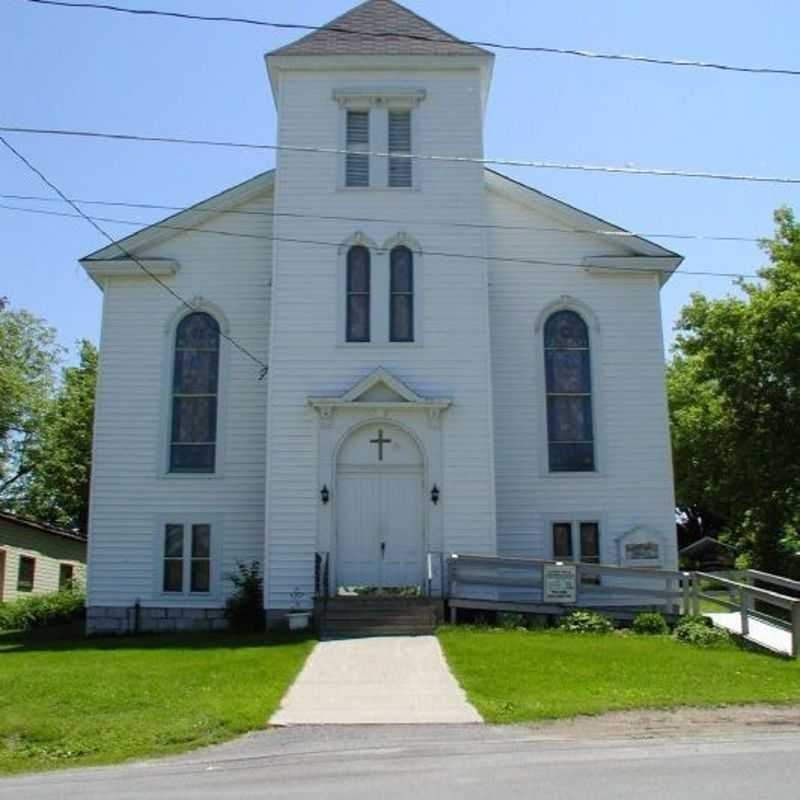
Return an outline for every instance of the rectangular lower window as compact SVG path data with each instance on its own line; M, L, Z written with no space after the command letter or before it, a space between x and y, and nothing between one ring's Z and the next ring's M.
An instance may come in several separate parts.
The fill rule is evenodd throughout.
M575 560L576 552L578 561L585 564L600 564L600 530L599 523L595 521L561 521L552 523L552 551L554 560L567 561ZM583 576L582 584L599 584L600 580L598 576Z
M213 566L212 525L205 523L170 522L163 526L163 552L162 589L163 593L188 595L197 594L208 594L212 589Z
M72 564L62 563L59 566L59 589L67 589L72 587L74 580L74 567Z
M553 558L556 560L564 560L571 561L573 557L572 538L572 526L570 522L558 522L553 524L552 528L553 538Z
M35 558L27 556L20 556L19 560L18 571L17 592L32 592L34 587L35 571L35 567L36 563Z

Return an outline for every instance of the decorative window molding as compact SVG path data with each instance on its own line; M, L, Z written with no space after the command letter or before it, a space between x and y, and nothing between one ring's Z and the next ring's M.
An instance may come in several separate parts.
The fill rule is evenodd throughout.
M345 88L333 90L332 97L341 108L388 108L413 109L426 98L426 89L388 88Z
M534 413L537 418L537 426L542 443L550 443L550 430L548 415L548 375L544 328L548 319L559 312L566 311L576 313L585 323L589 340L588 361L589 383L591 402L591 424L594 463L592 469L555 471L550 468L550 444L539 449L539 464L541 477L554 480L597 479L604 475L606 452L603 421L604 417L602 377L602 341L600 324L591 307L577 298L564 294L555 301L544 306L537 315L534 322L534 357L536 381L538 399L534 406Z
M397 348L422 346L423 338L424 261L419 243L405 232L400 232L379 246L362 232L356 232L339 246L337 290L337 345L348 347L378 347ZM348 306L352 294L348 280L348 255L353 247L365 247L370 253L369 267L369 339L353 339L348 334ZM397 248L403 248L410 253L412 274L411 291L405 290L401 292L396 282L394 292L392 285L392 253ZM410 338L395 339L392 335L392 302L397 306L401 305L410 312ZM395 299L401 294L409 299L403 300Z
M225 382L227 372L228 350L223 335L229 335L230 325L222 309L214 303L196 295L189 303L193 310L188 312L185 305L178 305L165 321L164 330L164 352L162 374L161 426L158 471L159 478L181 480L202 480L221 478L223 474L224 454ZM176 372L177 357L176 346L179 328L183 321L193 314L203 314L213 319L220 333L217 354L216 377L216 412L214 421L215 433L213 469L196 470L172 469L175 392L176 382L179 376Z
M221 339L219 325L213 316L203 311L193 311L183 317L176 328L173 367L170 433L169 471L175 473L214 473L216 464L217 414L219 386L219 355Z
M575 310L563 309L550 314L544 325L545 385L546 390L549 472L595 472L593 410L589 326Z
M407 191L420 189L421 162L410 157L420 140L417 107L426 96L425 90L400 87L363 87L347 89L337 89L332 92L333 100L338 104L340 117L339 149L349 151L339 161L338 188L347 191ZM402 155L393 158L388 156L391 151ZM365 155L369 151L384 155Z
M395 343L402 342L409 343L414 341L414 307L415 293L414 270L414 256L412 251L404 245L396 245L389 252L389 341Z

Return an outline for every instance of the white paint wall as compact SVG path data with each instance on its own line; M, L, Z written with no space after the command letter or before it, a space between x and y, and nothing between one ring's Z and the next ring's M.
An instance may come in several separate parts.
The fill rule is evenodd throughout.
M278 159L275 209L281 211L418 221L397 223L275 219L278 236L343 243L358 230L380 245L404 229L424 249L424 284L417 296L424 318L424 345L337 346L337 250L333 247L276 242L270 371L267 513L268 607L286 608L295 586L308 595L313 591L313 561L317 540L319 506L317 414L306 405L307 396L340 394L381 365L422 395L453 398L454 405L443 417L443 463L442 508L446 549L488 553L495 550L490 360L485 261L434 256L439 251L484 255L485 232L439 225L442 220L482 221L484 201L482 168L478 165L414 162L421 171L419 190L337 190L338 157L280 151ZM385 84L425 89L426 97L416 111L417 152L482 154L480 83L477 69L446 72L423 71L404 73L358 72L283 73L279 87L279 144L338 147L341 109L331 97L334 89Z
M603 562L617 563L616 537L638 524L648 526L661 534L665 542L665 567L677 565L671 462L665 392L663 348L657 277L650 275L591 274L582 269L495 261L489 264L499 551L506 555L548 558L552 556L549 524L554 517L570 520L597 519L601 522L601 553ZM598 474L562 476L547 474L546 412L541 331L534 329L544 310L564 294L574 298L594 316L599 330L592 329L594 408L596 422ZM525 231L492 230L490 238L490 254L503 257L578 262L585 256L624 254L623 248L605 239L566 232L537 231L533 228L560 226L558 221L491 191L487 195L487 223L532 228Z
M223 574L232 571L238 559L261 559L263 551L264 447L267 383L257 381L259 367L222 340L222 353L219 475L164 475L170 370L172 359L171 324L179 313L179 303L149 278L110 278L105 285L92 488L88 585L90 605L130 605L139 597L144 605L187 604L178 598L154 600L154 576L160 568L153 545L160 519L170 513L196 516L204 512L221 516L224 521ZM270 240L182 232L165 242L145 249L140 256L174 258L181 264L178 274L167 281L176 291L191 300L199 295L222 310L230 325L230 334L263 360L267 354L269 325ZM221 230L253 236L271 236L271 216L223 214L200 226L200 230ZM241 205L241 210L272 212L271 194ZM198 605L214 605L199 599Z

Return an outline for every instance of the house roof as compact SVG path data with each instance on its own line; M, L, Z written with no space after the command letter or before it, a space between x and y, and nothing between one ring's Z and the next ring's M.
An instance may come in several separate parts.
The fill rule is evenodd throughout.
M180 234L186 229L196 227L219 215L236 207L259 195L272 190L274 183L274 169L258 174L252 178L228 188L183 210L171 215L89 254L78 260L92 275L94 266L128 260L120 247L129 252L137 251ZM154 265L148 264L148 268Z
M586 267L618 266L623 270L627 261L629 268L663 268L665 279L683 260L682 256L643 237L629 234L626 230L491 169L485 168L484 173L487 187L529 207L543 211L565 225L565 229L596 230L602 232L617 233L622 235L606 237L629 252L629 257L598 257L588 260ZM219 215L273 189L275 172L269 170L219 193L100 249L80 259L80 263L102 287L99 277L105 274L125 274L124 269L129 266L133 275L138 271L138 266L132 266L120 248L135 254L157 243L181 234L184 230L196 227ZM175 262L169 259L145 259L148 269L159 275L172 275L176 270ZM601 264L606 258L613 263Z
M724 549L732 553L736 553L736 548L726 543L720 541L708 536L706 536L683 548L679 551L679 555L684 556L691 555L697 552L701 552L708 548Z
M566 226L565 230L573 229L586 232L597 231L597 236L613 242L628 251L629 255L620 257L612 256L601 256L585 259L587 268L618 267L621 271L627 268L632 270L657 268L663 270L662 285L683 260L683 256L644 237L634 234L600 217L584 211L528 185L489 168L483 168L488 189L523 204L540 210L556 219Z
M58 536L64 537L82 543L86 543L86 536L76 531L54 526L47 523L43 522L4 511L0 511L0 522L5 521L13 524Z
M316 30L294 42L273 51L270 55L460 55L491 54L481 48L465 43L393 0L367 0L326 24L322 29Z

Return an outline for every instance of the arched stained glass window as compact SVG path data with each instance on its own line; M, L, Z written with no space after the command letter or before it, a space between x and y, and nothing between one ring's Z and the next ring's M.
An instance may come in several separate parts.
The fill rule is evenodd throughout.
M350 248L347 253L346 298L346 342L370 342L370 253L367 247L357 245Z
M549 467L551 472L570 472L593 471L595 466L591 384L590 345L587 325L575 311L561 310L552 314L545 323L544 332Z
M208 314L197 312L183 318L177 328L174 357L169 472L184 473L211 473L215 471L220 334L220 329L216 320Z
M390 342L414 342L414 272L413 255L410 249L404 246L396 246L391 250L390 257Z

